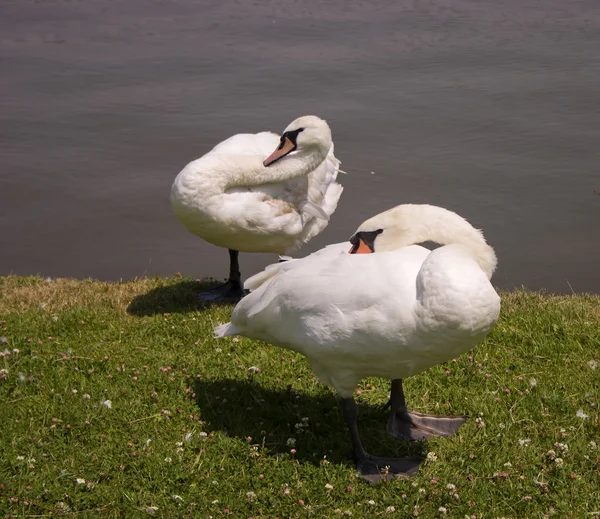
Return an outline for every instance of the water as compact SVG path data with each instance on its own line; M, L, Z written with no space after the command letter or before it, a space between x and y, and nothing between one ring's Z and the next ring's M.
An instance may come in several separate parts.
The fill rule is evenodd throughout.
M456 211L482 229L499 254L500 266L493 281L503 289L523 285L560 292L600 292L600 197L593 192L600 189L600 5L594 0L445 0L394 1L240 0L236 2L183 0L3 1L0 9L0 273L121 279L154 274L226 277L228 254L187 233L175 220L169 202L170 185L181 167L233 133L270 129L279 132L297 116L312 113L328 119L346 176L340 176L346 190L327 230L302 249L301 255L349 237L361 221L398 203L434 203ZM276 258L272 256L242 254L242 273L248 276Z

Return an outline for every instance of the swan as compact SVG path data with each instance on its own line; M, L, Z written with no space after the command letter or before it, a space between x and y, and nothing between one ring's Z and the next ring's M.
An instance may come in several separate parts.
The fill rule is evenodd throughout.
M500 299L490 282L497 263L496 254L481 232L456 213L437 206L404 204L395 207L364 222L347 243L331 245L306 257L272 265L246 282L252 291L234 307L230 322L215 328L215 338L239 335L268 342L304 354L316 375L340 395L345 419L349 428L357 470L371 483L396 474L411 475L417 471L421 459L378 457L369 454L363 449L357 427L357 407L352 396L360 379L370 376L391 379L390 413L386 430L399 439L415 440L436 436L452 436L467 417L434 416L410 411L406 404L402 380L464 353L484 339L499 317ZM432 251L417 244L430 240L443 245Z
M326 121L315 116L303 116L290 123L281 136L271 132L252 134L237 134L220 143L202 157L189 163L175 178L171 191L172 208L179 222L188 230L211 244L229 249L230 263L229 278L224 285L200 294L199 299L206 302L235 302L245 294L241 281L238 258L239 252L269 252L284 254L296 249L318 234L327 226L329 218L336 208L343 189L336 181L340 162L334 155L331 131Z

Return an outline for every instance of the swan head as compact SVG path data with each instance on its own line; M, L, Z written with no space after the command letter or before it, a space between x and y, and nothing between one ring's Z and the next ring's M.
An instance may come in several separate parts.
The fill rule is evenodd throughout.
M350 239L352 246L350 253L354 254L358 254L389 251L397 249L402 241L402 235L409 230L410 224L404 217L402 208L407 206L401 205L379 214L369 219L362 223L354 234Z
M289 155L293 155L304 152L310 154L320 155L320 159L319 164L325 158L332 144L332 140L331 131L326 121L316 116L309 115L298 118L288 125L281 136L279 146L262 164L266 167Z

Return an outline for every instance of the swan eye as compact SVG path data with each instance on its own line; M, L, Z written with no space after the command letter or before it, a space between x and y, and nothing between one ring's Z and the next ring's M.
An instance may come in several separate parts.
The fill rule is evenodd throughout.
M299 129L285 132L281 135L279 144L276 150L268 157L263 161L263 165L267 167L297 149L297 135L305 129L300 127Z
M350 243L353 245L349 253L352 254L375 253L375 240L379 234L383 233L383 229L379 229L375 231L364 231L358 232L350 238Z
M296 148L297 144L297 138L299 133L305 130L303 129L305 128L299 128L299 129L286 132L285 133L281 135L279 149L282 149L285 144L286 137Z

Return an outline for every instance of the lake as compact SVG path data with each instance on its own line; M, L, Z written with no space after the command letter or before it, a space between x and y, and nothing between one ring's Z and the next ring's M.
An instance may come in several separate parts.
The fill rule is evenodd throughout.
M363 220L400 203L431 203L454 210L482 230L499 255L499 267L493 282L502 289L518 286L561 292L600 292L600 176L600 3L594 1L530 0L346 1L289 0L209 1L178 0L4 1L0 12L0 274L88 277L113 280L153 274L227 277L228 253L203 242L180 226L171 210L169 197L172 180L183 167L235 132L281 131L297 116L314 113L328 120L345 175L339 177L346 189L327 229L296 254L303 255L329 243L347 240ZM243 276L247 277L277 258L271 255L240 255Z

